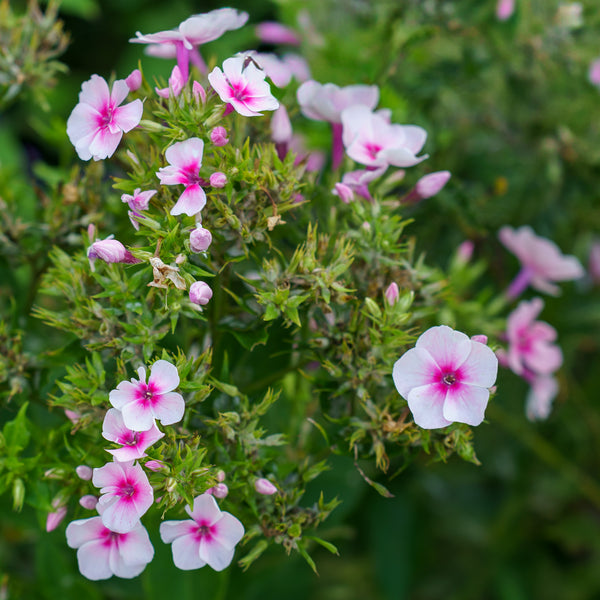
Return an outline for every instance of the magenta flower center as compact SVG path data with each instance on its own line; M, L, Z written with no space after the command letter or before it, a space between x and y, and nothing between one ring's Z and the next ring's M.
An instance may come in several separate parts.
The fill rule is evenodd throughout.
M378 154L381 150L382 148L380 145L372 143L368 143L366 144L365 145L365 149L371 159L375 160L376 159Z
M102 544L106 547L110 547L117 544L120 540L124 541L128 534L120 534L112 531L105 527L101 534Z
M113 120L114 107L112 104L107 104L102 110L99 122L100 127L107 127L111 124Z
M135 432L131 431L126 434L123 439L122 444L122 445L133 446L137 445L138 443L138 433L140 432Z
M442 381L445 385L450 386L451 386L456 383L457 379L456 374L453 372L446 372L442 377Z
M213 531L213 527L205 523L201 523L203 524L199 524L196 530L196 537L198 541L202 539L209 541L212 539Z

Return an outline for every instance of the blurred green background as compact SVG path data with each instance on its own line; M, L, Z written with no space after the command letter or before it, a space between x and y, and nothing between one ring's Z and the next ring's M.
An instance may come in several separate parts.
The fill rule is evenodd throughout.
M395 497L385 500L363 482L350 459L333 457L330 470L313 482L312 497L337 495L342 504L324 525L325 537L337 543L341 557L314 549L320 577L314 575L303 560L273 549L244 574L236 565L220 574L204 569L186 574L173 568L169 548L153 537L157 557L137 580L90 583L78 574L74 552L65 545L64 525L46 535L42 513L13 512L9 495L0 496L0 598L125 599L199 598L352 600L519 599L548 598L583 600L600 597L600 468L599 357L600 293L591 279L565 286L561 297L547 299L543 318L557 328L566 363L559 375L561 390L548 422L530 424L523 415L527 384L504 370L499 379L499 391L488 411L488 421L474 431L480 467L453 458L448 464L419 461L386 484ZM574 5L550 0L518 0L515 14L505 22L497 21L494 0L311 0L271 2L233 2L229 5L250 12L249 25L205 46L204 58L222 60L237 51L258 45L251 24L276 19L298 29L307 16L322 43L317 45L305 28L302 49L318 82L377 83L382 89L380 106L392 108L394 122L419 124L428 130L428 170L451 170L452 180L442 194L410 209L417 247L429 263L445 269L449 255L463 239L475 240L475 256L487 260L486 282L505 287L504 273L516 273L516 261L500 247L495 234L500 226L528 224L586 264L590 245L600 230L600 91L586 79L590 61L600 56L600 9L595 0L582 2L582 23L569 22L560 6ZM146 76L168 77L172 62L144 57L142 46L127 43L137 30L148 33L171 28L190 15L222 6L216 2L128 0L63 0L59 14L72 41L61 59L70 69L48 93L49 112L26 93L0 115L0 195L22 193L24 213L37 201L29 180L44 177L41 160L66 173L76 158L64 131L64 123L75 103L81 83L94 73L124 77L142 60ZM0 257L2 272L7 272L7 257ZM31 318L24 325L42 331ZM16 11L26 4L10 1ZM19 276L12 289L20 290Z

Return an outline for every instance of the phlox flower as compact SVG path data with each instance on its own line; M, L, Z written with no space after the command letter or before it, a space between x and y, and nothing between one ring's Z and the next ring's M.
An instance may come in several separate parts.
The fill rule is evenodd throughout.
M509 344L506 356L506 361L511 370L521 376L526 369L538 375L548 375L560 367L563 361L562 353L559 347L553 343L557 336L556 330L547 323L536 320L544 305L543 301L539 298L535 298L530 301L522 301L514 311L508 316L506 336Z
M98 504L104 526L116 533L125 533L131 531L152 504L154 499L153 490L141 466L133 461L108 463L103 467L94 469L92 481L94 486L100 488L101 495Z
M154 190L141 191L141 188L135 188L133 195L127 194L122 194L121 198L122 202L127 203L130 209L128 212L129 217L135 229L139 229L139 225L137 218L141 217L140 211L144 211L148 209L150 199L158 192Z
M340 88L336 85L331 83L321 84L313 80L304 82L297 90L297 99L303 114L310 119L330 122L332 129L332 165L335 170L340 164L343 157L342 128L342 112L351 106L362 105L373 110L379 101L379 90L377 86L353 85Z
M207 564L218 572L229 566L233 558L235 546L242 538L244 534L244 527L238 519L229 513L220 510L214 498L209 494L205 494L195 497L192 510L186 505L186 511L192 520L176 521L165 521L160 526L160 535L163 542L172 544L172 549L174 564L182 570L190 570L200 568Z
M373 169L361 169L348 172L343 175L341 183L360 196L370 201L374 201L368 187L369 183L382 176L386 169L386 166Z
M297 33L292 29L280 23L272 21L266 21L258 24L255 28L255 32L257 36L263 43L275 44L300 45L300 39Z
M107 440L123 446L117 449L107 449L107 452L111 453L115 459L120 462L125 462L138 459L146 456L145 450L164 436L154 423L151 428L145 431L133 431L125 426L121 412L114 408L110 408L107 412L104 419L102 429L102 436Z
M576 257L569 255L563 255L557 245L552 241L536 235L529 225L514 229L506 225L499 230L498 237L507 249L517 256L521 263L521 270L507 290L507 295L511 300L517 297L530 285L539 291L553 295L559 294L559 288L550 282L556 281L562 281L578 279L584 275L584 269Z
M79 569L83 576L93 581L107 579L115 575L122 578L133 578L140 574L148 563L153 559L154 551L147 532L143 525L138 522L128 533L117 533L107 528L103 523L101 516L73 521L67 527L66 532L67 544L72 548L77 549L77 557Z
M511 17L515 10L515 0L498 0L496 8L496 15L499 21L504 21Z
M255 65L251 58L247 56L241 55L226 59L223 63L223 71L217 66L208 76L208 80L223 102L227 103L232 106L235 111L246 117L261 116L263 110L276 110L279 106L279 102L271 93L269 84L265 80L266 73Z
M421 150L426 140L427 134L423 128L413 125L404 125L390 124L385 115L374 113L366 106L358 105L347 108L343 111L341 117L343 129L342 140L348 156L354 160L369 167L382 167L386 168L390 165L401 167L408 167L413 166L426 159L427 155L416 157Z
M121 411L124 424L128 429L139 432L150 430L157 419L164 425L170 425L178 422L182 419L185 408L185 401L180 394L172 391L179 385L179 377L176 366L165 360L157 360L152 366L148 383L146 383L146 371L143 366L138 369L139 380L123 381L109 395L110 403L117 409Z
M100 160L112 156L121 140L123 133L128 132L139 124L143 110L142 100L137 99L120 107L129 92L129 88L125 80L115 80L111 92L105 79L95 74L90 79L83 83L79 97L79 102L72 111L67 121L67 134L81 160Z
M496 380L498 360L490 348L482 343L472 340L463 333L442 325L430 328L419 337L414 348L410 349L393 365L393 380L398 391L407 401L416 424L425 429L431 429L444 427L456 421L475 426L482 422L489 397L489 389Z
M152 55L168 58L176 57L184 80L187 81L189 74L189 62L192 61L202 72L206 73L206 66L197 49L198 46L217 39L227 31L237 29L243 26L248 19L248 14L231 8L221 8L206 13L194 15L183 21L176 29L150 34L143 34L136 32L136 37L128 41L135 43L151 44L153 48ZM157 44L161 49L156 49Z
M206 194L200 185L203 181L199 175L203 155L204 143L200 138L193 137L184 141L175 143L166 150L165 156L169 166L160 168L157 175L162 185L173 185L184 184L186 188L170 211L171 215L185 214L189 216L193 216L202 210L206 203Z
M597 58L590 64L588 72L588 79L592 84L596 86L600 86L600 58Z

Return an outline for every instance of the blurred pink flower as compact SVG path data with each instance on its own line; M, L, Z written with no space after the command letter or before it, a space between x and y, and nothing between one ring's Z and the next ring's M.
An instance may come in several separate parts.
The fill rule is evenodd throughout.
M276 110L279 106L279 102L271 93L269 84L264 80L266 73L257 67L249 57L243 56L236 56L224 60L223 65L223 71L217 66L208 76L208 80L223 102L229 104L240 114L247 117L261 116L263 110Z
M130 92L136 91L141 86L142 80L142 75L139 69L134 69L131 73L125 80Z
M185 20L175 29L146 35L136 32L137 37L129 40L130 42L164 46L160 49L153 48L152 55L171 58L176 56L183 79L187 81L189 74L189 62L192 61L205 74L206 66L197 49L198 46L217 39L227 31L237 29L243 26L248 19L248 14L232 8L221 8L206 13L194 15Z
M127 203L130 209L128 213L131 222L136 230L139 229L139 223L137 219L142 217L139 211L144 211L148 209L149 201L157 192L156 190L148 190L142 192L140 188L135 188L133 195L127 194L122 194L121 198L122 202Z
M542 292L554 295L559 294L559 288L550 282L555 281L562 281L578 279L584 275L584 270L578 259L570 255L563 255L558 247L553 241L537 236L529 226L523 226L517 229L506 226L500 229L498 237L507 249L517 256L521 263L521 270L507 290L507 296L511 299L518 297L529 285Z
M67 526L66 533L67 543L69 547L77 549L77 557L79 569L82 575L93 581L107 579L115 575L122 578L133 578L141 573L154 556L154 551L146 529L138 522L128 533L116 533L107 528L102 521L102 517L97 517L73 521Z
M225 128L221 126L217 126L211 130L210 135L211 142L216 146L220 147L224 146L229 142L229 138L227 136L227 132Z
M297 33L292 29L280 23L272 21L266 21L258 24L255 28L255 32L257 36L262 42L270 44L280 44L293 45L295 46L300 44L300 39Z
M347 172L342 177L342 181L341 183L350 188L353 192L370 201L374 201L368 188L368 184L382 176L386 169L386 167L378 167L380 168L368 169L361 169Z
M441 171L428 174L420 178L413 189L403 198L403 203L416 203L424 199L432 197L441 191L451 177L450 171Z
M348 204L354 200L354 193L353 189L349 186L343 183L339 182L335 184L333 191L332 189L332 194L338 196L344 203Z
M540 298L535 298L530 301L522 301L508 317L506 337L509 345L506 355L507 364L514 373L522 375L526 369L537 375L548 375L560 367L563 361L562 353L559 347L553 343L557 336L556 330L547 323L535 320L543 308L544 304Z
M494 385L497 373L498 360L490 348L483 344L471 340L463 333L442 325L430 328L419 337L414 348L407 351L393 366L393 377L397 390L407 401L416 424L425 429L442 428L456 421L475 426L482 423L490 392L489 388Z
M103 467L94 469L92 481L94 486L100 488L101 495L98 502L103 525L115 533L126 533L134 529L143 515L153 503L153 489L140 465L133 461L108 463Z
M332 165L334 169L338 168L343 158L344 146L342 142L342 112L346 109L359 105L374 109L379 100L379 90L378 86L353 85L340 88L333 83L321 84L313 80L305 81L297 90L297 99L303 114L310 119L330 122L332 129Z
M52 506L55 510L52 512L48 513L46 521L46 531L50 532L57 528L58 526L63 520L67 513L67 506L60 506L60 501L55 500L52 502Z
M426 159L426 155L417 158L416 154L420 152L426 140L427 135L424 129L418 126L390 124L382 114L373 113L367 106L357 105L344 110L341 115L343 130L342 140L348 156L354 160L369 167L382 167L386 168L390 165L401 167L408 167L413 166Z
M185 214L189 216L193 216L202 210L206 203L206 195L200 184L202 183L199 173L202 162L204 143L200 138L193 137L184 141L173 144L166 151L165 156L169 166L161 167L157 173L158 177L162 185L173 185L184 184L186 188L170 211L171 215Z
M98 499L96 496L89 494L82 496L79 500L79 504L84 508L89 510L93 510L97 507Z
M199 569L207 564L218 572L229 566L233 558L235 546L242 538L244 534L244 528L240 521L228 512L222 512L213 497L208 493L195 497L192 510L186 505L186 511L193 520L175 521L165 521L160 526L160 535L163 543L172 543L172 550L175 566L183 570Z
M547 419L550 413L552 407L552 403L558 392L558 382L554 377L547 375L541 375L533 378L530 381L531 386L526 401L526 412L527 418L531 421Z
M387 288L385 292L385 297L389 305L392 306L395 304L398 299L399 295L399 290L398 286L396 282L392 282Z
M590 65L588 73L588 78L591 83L596 86L600 87L600 58L593 61Z
M129 88L125 80L115 80L111 92L105 79L95 74L90 79L83 83L79 97L79 102L72 111L67 121L67 134L81 160L99 160L107 158L113 155L124 133L128 132L139 124L143 110L142 100L137 99L120 107L129 92Z
M155 423L147 431L133 431L125 426L121 412L114 408L110 408L107 412L104 419L102 429L102 436L107 440L123 446L117 449L106 449L117 461L124 462L141 458L147 455L144 451L165 435L157 427Z
M596 284L600 284L600 241L594 240L590 248L588 260L588 272L592 280Z
M170 425L178 422L182 419L185 408L184 398L178 393L172 391L178 386L180 381L176 366L167 361L161 359L153 363L148 383L146 383L146 371L143 366L138 369L139 380L123 381L109 395L110 403L117 409L121 411L124 423L127 428L138 432L150 430L157 419L164 425Z
M81 480L85 480L86 481L91 480L93 471L92 468L86 465L78 465L75 470L77 475Z
M210 174L209 181L210 185L214 188L223 188L227 182L227 178L225 174L219 171Z
M496 15L499 21L504 21L511 17L514 12L515 8L515 0L498 0L496 8Z

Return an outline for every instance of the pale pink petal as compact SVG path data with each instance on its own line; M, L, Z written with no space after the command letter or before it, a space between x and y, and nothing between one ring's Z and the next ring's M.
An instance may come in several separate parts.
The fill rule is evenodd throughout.
M471 340L462 332L456 331L445 325L441 325L429 329L420 336L416 343L415 347L427 350L442 371L453 371L459 368L464 362L470 354L472 346Z
M174 390L179 384L180 380L177 369L172 363L162 359L157 361L152 365L148 385L153 384L155 393L162 394Z
M68 546L72 548L78 548L86 543L99 538L105 529L100 516L90 518L77 520L70 523L69 524L66 529L66 537Z
M199 138L193 137L184 141L173 144L166 150L165 157L169 164L181 168L189 168L192 163L194 167L201 166L204 146L204 142Z
M118 543L119 552L123 561L127 565L147 564L153 559L154 551L146 529L141 524L126 534L120 536Z
M563 357L561 349L557 345L543 344L538 344L535 351L528 354L526 358L526 363L528 368L538 374L543 375L549 375L558 369L563 364Z
M133 431L148 431L155 423L154 417L151 409L144 401L134 401L124 405L121 411L125 425L125 426Z
M183 398L179 393L173 392L170 392L160 395L160 399L156 402L153 408L154 416L160 421L162 425L170 425L179 422L183 417L185 410L185 402Z
M206 565L206 561L201 559L199 552L200 543L194 535L185 535L174 540L172 544L172 548L173 560L176 567L183 570L190 570L200 568Z
M220 571L226 568L232 561L235 549L221 544L216 538L208 539L204 537L200 539L199 548L199 553L200 559L204 561L212 568L216 571Z
M233 92L224 74L219 67L215 67L212 72L208 74L208 79L210 84L223 102L229 102L233 96Z
M123 463L111 462L106 464L102 468L93 468L92 482L94 486L102 489L114 486L125 477L126 469L130 468L134 463Z
M113 119L116 125L125 132L128 132L139 124L143 111L143 105L141 100L138 99L123 106L118 107L114 110Z
M125 427L120 411L115 408L111 408L107 412L104 419L102 429L102 436L109 441L117 443L123 443L122 441L126 436L129 430Z
M111 133L108 128L100 128L97 132L89 146L89 151L95 160L98 160L108 158L113 155L121 140L123 133L119 131L115 133Z
M168 165L168 166L159 168L159 170L156 174L158 177L162 185L176 185L187 182L187 177L181 171L179 167Z
M129 87L125 79L119 79L121 80L116 80L113 84L110 97L111 103L117 106L121 104L125 99L130 92Z
M79 104L74 107L67 121L67 135L75 147L78 141L91 136L90 142L98 128L97 122L100 117L100 113L92 107L86 104Z
M475 341L471 341L471 352L460 368L459 381L463 383L488 388L492 386L496 380L498 367L498 359L492 350L486 345Z
M236 517L227 512L222 512L222 515L218 522L214 525L213 537L221 544L226 547L233 547L243 538L245 531L243 525Z
M176 216L176 215L185 214L192 217L203 209L206 203L206 194L200 185L194 184L187 187L171 210L169 214Z
M432 429L445 427L451 424L451 421L447 420L444 415L444 403L448 387L441 384L432 384L412 389L408 395L407 401L415 422L419 426L425 429Z
M428 154L418 157L408 148L395 147L397 148L393 148L383 149L378 156L378 160L373 164L380 164L383 162L393 166L405 168L413 166L428 158ZM350 149L348 153L350 157ZM362 164L370 164L364 162Z
M393 379L398 392L407 400L409 392L414 388L421 387L433 383L440 378L441 372L439 367L426 349L422 348L416 347L409 350L398 359L394 365L393 370Z
M540 419L547 419L551 410L553 401L558 392L558 382L554 377L544 376L534 378L527 397L526 404L526 410L527 418L532 421Z
M194 520L200 524L212 525L221 518L222 514L214 498L208 494L203 494L198 496L194 499L193 508L186 506L185 510Z
M116 409L121 410L124 405L137 399L137 395L136 393L139 388L139 382L135 383L124 381L119 383L116 389L111 391L109 395L109 401Z
M445 419L468 424L474 426L480 425L484 418L484 414L489 398L489 390L485 388L466 384L456 384L449 387L445 402L443 408L443 415Z
M110 93L108 85L105 79L95 74L90 77L90 79L82 83L81 90L79 94L79 102L87 104L93 107L101 113L110 101Z
M77 553L77 557L79 569L82 575L91 580L96 581L110 578L113 574L109 564L110 548L106 547L103 540L94 540L87 543L80 547Z
M165 543L172 543L176 538L187 535L194 531L197 531L198 525L192 520L185 520L181 521L165 521L161 523L159 529L161 540Z

